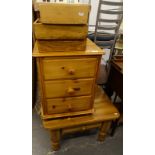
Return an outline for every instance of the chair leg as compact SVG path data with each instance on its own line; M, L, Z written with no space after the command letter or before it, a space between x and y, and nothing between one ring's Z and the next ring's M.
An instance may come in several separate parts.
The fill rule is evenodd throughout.
M104 140L108 130L109 130L109 129L111 125L111 121L105 121L107 122L103 122L100 129L98 137L98 141L103 141Z
M116 102L117 96L116 92L113 100L113 104L117 103Z
M52 147L54 151L58 150L60 147L60 130L51 130L51 137Z
M110 135L113 136L114 136L114 134L116 130L118 122L118 119L114 121L113 120L111 126L111 130Z

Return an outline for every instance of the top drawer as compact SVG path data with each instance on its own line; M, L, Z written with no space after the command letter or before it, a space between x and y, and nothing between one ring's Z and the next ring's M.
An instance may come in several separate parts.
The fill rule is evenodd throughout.
M40 19L42 23L55 24L87 24L88 22L88 17L90 9L90 5L86 4L71 4L53 3L43 3L45 4L40 4L39 7L40 15Z
M96 73L98 62L97 58L91 58L71 59L56 59L44 58L42 59L43 69L43 75L45 80L56 79L62 79L79 78L90 77L94 77Z

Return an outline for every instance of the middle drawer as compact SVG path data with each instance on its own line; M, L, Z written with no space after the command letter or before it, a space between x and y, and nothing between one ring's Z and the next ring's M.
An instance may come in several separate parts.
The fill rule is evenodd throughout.
M82 78L89 77L87 78L93 77L95 76L97 68L98 62L97 58L84 58L76 59L78 58L62 59L56 59L44 58L42 61L43 68L43 72L44 78L45 80L54 79L59 79L76 78Z
M60 80L48 81L44 81L45 89L45 96L46 98L63 97L75 96L86 95L90 95L91 93L94 82L94 78L89 78L91 79L86 79L70 80Z

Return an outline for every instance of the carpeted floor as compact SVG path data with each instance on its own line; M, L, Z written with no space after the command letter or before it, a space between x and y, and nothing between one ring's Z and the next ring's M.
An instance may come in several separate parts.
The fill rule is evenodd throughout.
M45 129L43 127L40 119L38 115L33 110L32 121L32 155L123 155L123 128L122 126L118 127L113 137L107 136L104 142L100 142L96 141L97 137L97 130L93 130L89 132L81 134L75 134L64 138L61 142L61 149L58 151L53 151L51 147L50 138L49 132Z

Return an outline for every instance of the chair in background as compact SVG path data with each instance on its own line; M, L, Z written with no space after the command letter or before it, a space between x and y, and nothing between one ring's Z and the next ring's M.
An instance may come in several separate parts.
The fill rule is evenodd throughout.
M123 14L122 5L123 7L123 2L115 2L103 0L100 0L99 3L97 15L95 31L94 38L94 42L99 46L102 48L108 48L112 49L114 47L115 41L116 41L119 30L120 25L122 21Z
M99 3L98 8L96 21L95 32L88 35L88 39L89 38L93 41L100 47L104 49L108 49L110 52L108 61L105 61L105 63L101 65L99 73L99 77L98 84L105 85L107 81L109 73L110 67L110 63L111 59L114 54L115 50L114 49L116 41L119 35L119 29L122 22L123 16L123 2L120 2L120 0L113 2L114 1L103 0L99 0Z

